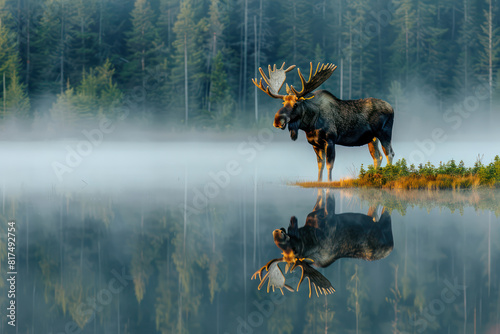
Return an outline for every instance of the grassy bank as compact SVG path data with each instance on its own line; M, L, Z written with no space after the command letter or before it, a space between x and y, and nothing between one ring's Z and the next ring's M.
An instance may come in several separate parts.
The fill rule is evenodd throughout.
M481 187L500 187L500 158L498 154L490 164L485 165L479 160L475 163L473 167L465 167L463 161L457 164L454 159L445 164L441 163L436 167L429 162L415 167L413 164L408 167L405 159L401 159L392 165L376 169L370 164L366 170L362 164L357 178L349 179L343 179L339 181L329 182L297 182L293 184L304 187L326 187L339 188L362 187L370 187L392 189L428 189L432 190L443 189L471 189Z

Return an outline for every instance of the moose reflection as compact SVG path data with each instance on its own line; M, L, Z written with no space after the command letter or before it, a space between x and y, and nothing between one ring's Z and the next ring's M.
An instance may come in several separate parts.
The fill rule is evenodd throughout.
M308 214L305 225L299 229L297 220L295 216L291 217L288 232L284 228L273 230L274 243L282 250L282 257L270 261L253 275L252 279L260 278L259 291L268 280L267 290L278 288L283 293L283 288L293 292L293 288L285 283L285 277L278 264L286 261L285 274L299 267L303 270L297 288L297 292L305 277L309 282L309 298L314 287L316 294L332 294L335 290L328 279L311 266L323 268L329 266L339 258L358 258L371 261L385 258L393 250L393 240L391 222L391 218L388 212L383 209L381 215L377 217L377 207L370 207L368 214L352 213L335 214L335 200L328 190L324 195L323 190L318 190L317 200L312 212ZM263 271L268 272L262 277Z

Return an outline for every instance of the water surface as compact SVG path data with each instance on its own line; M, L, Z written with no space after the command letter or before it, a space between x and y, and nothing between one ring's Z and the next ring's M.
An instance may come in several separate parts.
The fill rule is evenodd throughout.
M248 161L251 153L239 154L237 144L225 144L202 159L184 154L185 144L176 149L164 144L152 145L141 154L144 145L134 144L99 148L59 181L52 170L51 163L65 158L64 144L46 144L39 155L26 156L9 151L10 165L3 165L0 256L2 277L6 277L6 244L7 220L16 218L17 312L17 333L389 333L499 333L500 315L500 226L499 191L435 192L399 192L347 190L331 190L329 194L334 203L327 214L354 214L363 216L389 214L394 247L385 257L371 261L353 258L340 258L327 267L317 269L337 289L334 294L309 297L307 281L296 292L258 290L259 280L251 280L252 274L272 259L281 257L281 251L273 242L273 230L289 226L290 216L296 216L300 228L315 209L318 190L288 186L286 181L303 176L310 179L316 174L313 152L299 150L296 155L287 156L287 151L265 148ZM0 301L4 311L8 302L6 280L0 284ZM287 282L295 291L301 270L286 275ZM13 333L3 310L0 332ZM347 168L348 162L340 159L338 173ZM210 150L214 146L194 144L197 150ZM28 149L21 144L18 153Z

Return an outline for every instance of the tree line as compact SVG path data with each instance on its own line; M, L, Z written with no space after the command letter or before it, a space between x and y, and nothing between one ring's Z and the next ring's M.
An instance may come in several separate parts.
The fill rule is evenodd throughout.
M480 84L486 88L485 115L492 115L498 93L499 37L499 8L495 0L333 0L275 0L0 0L0 6L0 114L3 121L11 118L70 126L82 120L103 116L116 117L128 102L132 118L169 127L183 126L201 128L225 129L237 125L258 123L269 115L258 108L274 102L255 88L249 79L259 76L257 68L285 61L307 70L309 62L332 62L340 66L324 86L340 98L350 99L374 96L387 99L398 109L411 108L411 99L417 93L437 99L441 112L459 96L467 96ZM288 81L297 85L299 77L290 72Z

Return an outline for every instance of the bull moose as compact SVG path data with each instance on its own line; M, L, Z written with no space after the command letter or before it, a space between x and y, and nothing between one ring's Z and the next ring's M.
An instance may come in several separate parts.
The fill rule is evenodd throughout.
M278 264L286 261L285 272L292 271L298 266L303 270L297 286L297 291L306 276L309 282L309 298L314 290L317 294L330 294L335 291L328 279L310 265L318 267L327 267L340 258L358 258L371 261L382 259L390 254L394 245L393 240L391 218L385 208L379 218L376 207L370 207L367 215L358 213L349 213L335 214L335 201L328 190L325 197L321 188L318 192L316 204L312 212L308 214L305 225L299 229L296 217L292 215L287 232L284 228L273 230L273 238L276 245L281 250L283 257L271 260L253 275L252 279L260 278L259 291L267 280L268 283L267 290L278 288L283 293L283 288L294 291L292 287L285 284L285 277ZM263 270L268 272L262 277Z
M367 144L373 159L375 168L379 167L382 161L382 156L378 148L378 144L380 140L388 164L392 164L394 153L391 144L394 111L390 104L380 99L370 98L355 100L342 100L325 90L313 91L329 78L337 67L332 64L318 64L314 73L311 62L309 78L306 82L300 70L298 72L302 85L301 91L297 91L294 87L286 85L287 95L280 95L279 92L286 79L286 73L294 69L295 64L284 70L284 62L278 70L275 64L273 70L269 64L269 78L265 75L263 69L259 68L262 77L259 82L255 79L251 79L255 85L271 97L283 100L283 107L275 114L273 126L285 130L287 123L292 141L298 138L298 130L303 130L306 134L307 140L313 147L317 156L318 168L318 181L321 181L326 157L328 181L332 180L331 175L335 157L335 145L350 146L361 146ZM263 78L267 86L262 85Z

